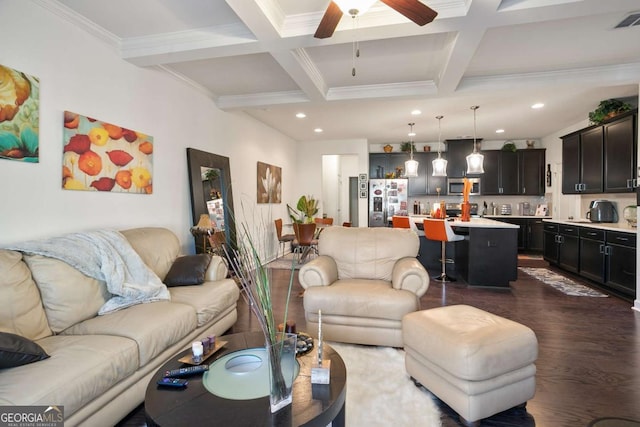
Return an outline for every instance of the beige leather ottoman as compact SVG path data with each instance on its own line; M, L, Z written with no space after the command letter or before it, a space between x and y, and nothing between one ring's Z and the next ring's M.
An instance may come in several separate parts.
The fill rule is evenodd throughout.
M525 406L527 401L535 395L535 362L538 351L537 338L531 329L518 323L467 305L455 305L415 312L405 315L402 322L402 331L405 353L405 367L417 386L421 384L458 413L462 421L469 425L477 425L479 420L516 406Z

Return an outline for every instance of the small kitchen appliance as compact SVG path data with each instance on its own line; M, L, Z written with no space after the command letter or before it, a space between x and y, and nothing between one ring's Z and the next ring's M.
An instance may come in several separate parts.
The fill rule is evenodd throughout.
M588 218L591 222L606 223L611 223L618 222L618 215L614 203L610 201L606 200L592 200L589 206L589 210L586 214L587 220Z

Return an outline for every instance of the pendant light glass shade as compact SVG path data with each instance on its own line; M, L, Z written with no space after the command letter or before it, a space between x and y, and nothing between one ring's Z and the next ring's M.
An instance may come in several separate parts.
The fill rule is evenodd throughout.
M474 113L474 131L473 148L473 152L466 157L467 165L467 174L484 174L483 163L484 159L484 155L477 152L476 139L476 111L480 106L472 106L471 108Z
M441 158L441 119L444 117L440 115L435 118L438 119L439 132L438 139L438 157L432 161L432 167L433 171L432 176L439 177L447 177L446 171L448 160Z
M335 0L335 2L344 14L353 15L361 15L365 13L377 0Z
M409 123L410 129L410 134L409 132L410 140L410 160L405 161L405 177L418 177L418 170L419 162L413 159L413 136L415 135L413 131L413 127L414 123Z

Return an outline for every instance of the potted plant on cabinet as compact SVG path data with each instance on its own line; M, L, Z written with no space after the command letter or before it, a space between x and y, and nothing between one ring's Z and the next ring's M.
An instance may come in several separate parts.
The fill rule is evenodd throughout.
M593 111L589 113L589 120L594 124L602 124L606 120L611 118L619 114L632 109L632 105L628 103L621 101L617 99L609 99L601 101L598 107Z

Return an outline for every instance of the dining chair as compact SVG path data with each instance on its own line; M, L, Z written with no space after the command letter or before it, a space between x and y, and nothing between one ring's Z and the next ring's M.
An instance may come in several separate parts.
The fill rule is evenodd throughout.
M317 224L322 225L333 225L333 218L314 218L314 222Z
M277 235L279 243L282 249L283 257L285 253L286 242L293 242L295 238L295 234L282 234L283 222L281 218L277 218L279 219L274 220Z

